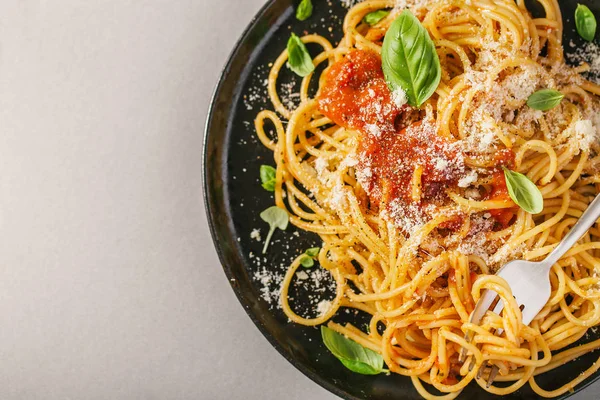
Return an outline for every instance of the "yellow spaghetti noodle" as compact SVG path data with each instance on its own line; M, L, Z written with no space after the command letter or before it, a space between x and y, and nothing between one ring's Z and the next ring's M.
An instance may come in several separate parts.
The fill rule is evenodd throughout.
M319 235L323 242L318 258L320 266L331 272L338 286L329 310L314 319L299 317L288 300L288 291L300 264L297 258L286 273L282 289L282 308L292 322L307 325L323 324L381 355L391 372L411 377L418 392L425 398L454 399L472 380L494 395L508 394L528 383L539 396L556 397L570 390L600 368L600 361L563 387L549 392L538 386L534 377L600 347L600 340L561 351L600 323L600 276L600 228L596 224L551 270L552 298L529 326L522 325L521 314L506 282L492 273L507 261L517 258L540 260L554 248L600 190L598 143L584 127L595 123L600 87L580 76L587 66L572 68L564 64L562 44L562 18L557 0L539 0L546 17L533 19L522 0L425 0L406 2L434 40L442 67L442 80L434 95L423 105L424 119L430 119L438 136L464 144L466 166L481 173L462 187L448 189L448 203L429 220L409 226L400 225L385 212L385 204L371 206L354 162L361 133L336 124L320 111L317 98L308 94L311 84L323 87L325 75L304 77L300 90L301 103L295 110L286 109L277 92L277 79L288 58L285 50L273 64L268 80L268 90L275 112L264 110L254 120L259 140L272 151L277 166L275 204L289 211L291 224ZM315 65L333 65L355 49L380 53L382 36L401 10L393 0L366 0L349 9L343 23L344 37L336 48L319 35L305 35L301 41L318 45L323 49L313 60ZM493 184L487 171L497 167L494 156L501 148L514 152L514 168L537 184L544 197L544 211L534 216L520 209L506 226L473 234L473 225L493 211L514 207L513 202L481 197L471 189L485 190ZM536 87L555 86L566 96L560 105L544 113L527 108L522 92L531 80ZM505 305L501 316L489 312L479 326L468 323L469 315L484 288L496 291ZM371 314L370 329L366 333L349 324L341 325L328 320L342 307L350 307ZM487 386L483 378L477 378L477 370L485 361L499 368L498 382L511 382L510 386ZM425 194L421 186L422 166L413 165L410 198L417 203ZM362 21L366 13L389 8L393 12L371 28ZM443 227L456 215L462 215L461 226L442 235ZM461 347L469 349L469 358L463 365L457 361ZM495 111L485 104L498 97L502 101ZM433 386L446 396L432 395L422 383ZM463 339L467 329L476 332L471 344ZM274 128L275 137L267 135L266 126Z

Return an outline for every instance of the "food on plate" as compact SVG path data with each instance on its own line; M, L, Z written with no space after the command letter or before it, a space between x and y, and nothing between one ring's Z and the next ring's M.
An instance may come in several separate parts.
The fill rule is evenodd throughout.
M286 50L273 63L267 84L274 111L262 110L254 121L259 140L273 152L274 166L261 168L263 187L274 192L275 208L270 210L271 233L288 222L320 236L322 242L295 258L283 281L281 300L284 312L292 322L312 326L321 325L324 343L345 367L362 374L393 373L408 376L424 398L437 398L431 387L454 399L472 381L495 395L508 394L527 384L542 397L556 397L570 390L600 368L599 361L571 382L555 390L545 390L537 385L534 377L600 347L600 340L566 349L600 323L600 230L597 224L551 269L552 298L528 327L521 323L521 313L505 281L493 274L512 259L538 260L546 256L561 239L600 190L599 98L600 86L584 77L590 64L566 65L563 49L561 12L557 0L539 0L546 16L534 19L522 0L428 0L400 1L368 0L351 7L344 19L344 37L335 48L324 36L291 34ZM313 319L297 315L287 293L299 267L327 269L337 284L335 299ZM298 108L289 109L281 102L277 78L284 67L303 77ZM484 289L496 290L506 307L500 316L489 311L479 326L469 323L469 316ZM578 8L574 17L581 38L592 41L597 21L590 9ZM337 323L331 319L343 307L370 314L368 327ZM483 364L498 366L500 372L491 387L478 372ZM469 352L464 364L457 359L463 345ZM476 332L471 345L464 338L466 331Z

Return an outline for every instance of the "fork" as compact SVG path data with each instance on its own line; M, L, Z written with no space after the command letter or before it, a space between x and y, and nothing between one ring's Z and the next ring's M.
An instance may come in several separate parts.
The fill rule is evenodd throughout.
M581 238L600 216L600 193L588 207L577 222L563 239L544 260L536 262L517 260L511 261L504 265L496 274L506 280L516 300L522 311L522 323L527 326L550 299L551 289L549 274L551 267ZM474 324L479 324L484 315L497 299L497 293L490 290L485 290L474 308L469 321ZM487 381L487 388L492 384L499 370L495 364L489 373ZM493 309L493 313L500 314L504 306L503 301L497 301ZM459 362L464 362L468 351L463 347L459 356ZM477 377L481 377L488 365L485 361L478 372ZM473 333L469 330L464 337L467 342L472 341ZM502 330L498 329L495 334L501 334Z

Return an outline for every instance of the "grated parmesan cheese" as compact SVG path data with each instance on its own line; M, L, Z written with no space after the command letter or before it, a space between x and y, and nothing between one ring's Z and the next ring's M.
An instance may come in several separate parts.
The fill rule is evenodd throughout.
M328 312L331 308L332 305L330 301L326 300L321 300L317 305L317 311L319 315L319 316L323 315Z
M305 280L309 278L308 274L304 271L300 271L296 273L296 278L299 280Z
M398 87L392 92L391 97L392 95L392 100L397 107L400 108L404 106L407 102L407 98L406 93L402 89Z
M438 158L435 163L435 168L439 171L443 171L447 169L449 164L448 161L448 160L442 158Z
M260 242L261 240L260 229L253 229L250 234L250 238Z
M346 8L348 9L352 7L362 1L363 0L340 0L341 5Z
M317 174L319 178L322 178L324 175L328 170L328 161L324 158L320 157L315 159L314 164Z
M382 132L382 131L381 127L376 124L366 124L365 127L367 133L377 138L381 136Z
M273 271L269 268L262 266L254 273L253 278L261 284L260 290L261 294L261 298L271 306L278 305L278 303L281 291L281 284L284 278L284 274Z
M600 84L600 46L593 42L586 42L583 46L577 47L574 51L568 52L565 55L569 62L576 65L587 64L589 65L590 69L587 74L588 79Z
M458 181L458 186L462 188L466 188L470 186L472 183L476 182L478 178L478 174L476 171L472 170L466 175Z
M591 144L598 139L597 136L597 132L593 125L591 120L587 119L585 120L580 120L575 123L575 130L577 141L578 139L579 149L582 151L589 151Z
M294 111L300 103L300 93L295 90L297 84L295 78L291 78L289 82L282 83L281 88L278 92L281 102L287 110Z
M528 67L523 69L520 73L516 73L508 76L503 82L503 86L509 96L511 96L518 101L525 101L533 93L540 83L541 79L539 73L532 68L534 67Z
M342 179L340 178L333 187L331 194L331 196L328 200L330 207L336 210L343 210L346 199L346 192L344 191Z

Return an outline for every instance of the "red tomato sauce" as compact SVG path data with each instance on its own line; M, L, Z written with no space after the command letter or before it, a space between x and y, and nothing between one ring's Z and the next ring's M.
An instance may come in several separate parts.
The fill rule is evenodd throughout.
M507 202L511 201L508 191L503 171L499 170L492 175L491 192L486 196L486 200L504 201ZM516 206L511 208L493 209L488 211L497 222L504 228L508 227L513 218L516 214ZM512 166L512 161L506 163L510 166Z
M381 59L375 52L355 50L349 53L344 59L333 64L327 71L325 77L325 83L318 98L320 110L328 117L338 125L363 131L367 125L372 124L385 131L393 131L395 121L402 110L393 103L390 92L385 81L381 66ZM406 105L403 109L409 109Z
M392 94L385 81L379 55L370 51L355 50L351 52L342 60L332 65L326 72L324 85L318 98L320 111L338 125L361 131L359 147L360 159L358 168L369 167L371 178L369 184L365 189L370 195L372 201L379 202L384 195L388 199L400 198L407 202L411 202L411 182L415 167L419 165L423 170L421 179L422 187L422 207L425 202L442 197L447 187L457 183L460 166L455 161L459 159L459 151L451 148L449 141L437 135L433 126L417 122L407 126L412 116L419 113L406 104L399 108L393 101Z
M381 187L386 184L388 198L395 198L400 197L407 202L411 201L411 195L412 187L411 183L416 166L421 166L423 170L421 178L422 198L431 200L435 199L439 200L447 187L456 185L460 171L450 160L458 158L458 151L447 147L448 142L437 136L432 126L416 122L409 127L396 131L383 132L379 137L367 136L362 137L359 149L368 161L372 173L371 186ZM380 192L372 187L371 191L375 193ZM435 166L441 159L441 167Z

